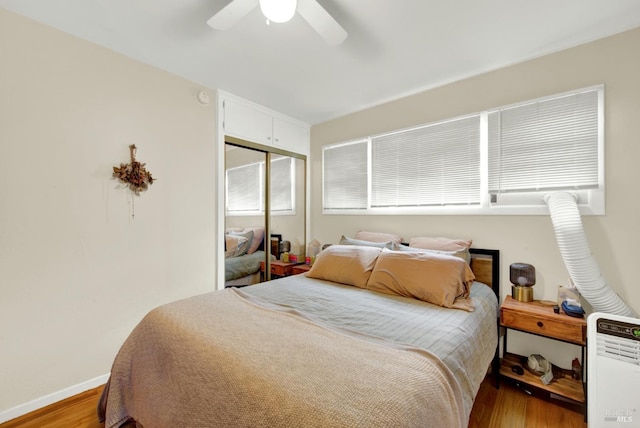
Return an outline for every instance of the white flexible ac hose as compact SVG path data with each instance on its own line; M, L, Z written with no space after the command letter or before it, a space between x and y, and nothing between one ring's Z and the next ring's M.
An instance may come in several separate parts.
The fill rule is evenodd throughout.
M544 199L549 208L558 245L566 267L573 281L580 293L591 305L595 311L624 316L636 317L635 312L629 307L624 302L606 283L592 254L584 232L576 199L573 194L565 192L558 192L545 195Z

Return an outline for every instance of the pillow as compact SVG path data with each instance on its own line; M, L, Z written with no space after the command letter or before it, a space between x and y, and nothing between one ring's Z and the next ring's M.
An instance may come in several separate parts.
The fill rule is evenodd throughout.
M457 256L462 257L469 264L471 260L471 256L469 250L472 244L472 240L452 239L440 237L419 237L417 238L412 238L409 243L409 247L431 250L453 252L461 252Z
M468 249L465 249L456 251L452 251L436 250L419 248L415 247L411 247L403 244L395 245L391 249L395 251L418 252L424 252L438 254L451 255L460 258L464 260L469 264L471 260L471 255Z
M251 254L255 252L259 248L263 241L264 237L264 227L245 227L242 232L245 233L249 231L253 231L253 238L249 244L249 247L246 254Z
M384 249L378 258L367 284L368 289L377 292L414 298L444 307L474 311L473 301L469 297L470 288L475 277L468 264L460 258L449 255L422 252L404 252L392 251Z
M382 250L380 248L349 245L332 245L318 254L314 263L306 275L306 277L320 279L355 286L361 288L366 288L368 280L375 265L376 261Z
M249 242L246 237L232 234L225 234L225 247L226 249L225 254L225 258L237 257L246 254Z
M354 237L355 239L364 241L377 242L386 242L391 241L396 244L400 244L402 242L402 238L397 235L384 233L372 232L362 231L358 231Z
M242 227L227 227L225 231L226 235L227 234L234 232L242 232L244 228Z
M229 232L228 234L239 236L243 237L247 239L247 243L246 248L248 252L249 246L250 246L253 239L254 234L252 230L247 230L249 231L239 231L241 232L233 231Z
M417 238L412 238L409 243L409 246L418 248L443 251L453 251L468 250L471 246L473 240L467 240L453 239L438 237L419 237Z
M394 245L392 241L382 242L378 242L366 241L345 237L343 234L339 243L341 245L352 245L367 246L380 248L384 248L393 249Z

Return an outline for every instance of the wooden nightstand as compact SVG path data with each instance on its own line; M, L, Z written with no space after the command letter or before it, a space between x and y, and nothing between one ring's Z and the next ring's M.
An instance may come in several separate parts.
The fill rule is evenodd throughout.
M311 269L311 266L306 264L303 264L295 266L292 269L292 274L295 275L301 274L307 272Z
M293 274L293 268L303 264L302 262L294 263L287 263L280 261L270 261L270 269L272 277L282 277L289 276ZM261 261L261 272L264 272L265 263Z
M538 376L532 373L524 365L524 375L519 375L511 370L513 365L521 365L522 356L507 352L507 336L508 328L552 339L577 345L581 347L581 358L583 369L581 375L584 380L585 349L586 343L586 320L582 318L571 317L560 311L559 315L553 312L553 305L545 304L539 301L525 302L516 301L508 295L500 309L500 325L505 328L503 350L503 356L500 369L500 376L534 388L566 398L574 402L584 413L585 409L585 386L582 380L576 380L568 376L559 379L555 379L548 385L544 385Z

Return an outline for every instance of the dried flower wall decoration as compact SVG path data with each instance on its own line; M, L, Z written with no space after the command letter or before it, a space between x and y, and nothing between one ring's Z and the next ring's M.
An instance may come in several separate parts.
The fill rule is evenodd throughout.
M119 167L115 166L114 165L112 177L116 178L128 188L132 193L132 195L140 196L140 192L146 191L148 188L155 180L150 172L145 167L146 164L138 162L136 159L136 155L137 147L133 144L129 146L130 152L130 158L131 162L128 164L121 163ZM132 198L131 203L131 212L132 218L135 218L133 204L134 202Z
M136 148L135 144L129 145L131 161L129 164L120 163L120 167L113 166L113 177L117 178L122 182L127 185L129 189L138 195L143 191L147 190L149 185L153 184L154 180L150 172L145 169L146 164L138 162L135 157L137 148Z

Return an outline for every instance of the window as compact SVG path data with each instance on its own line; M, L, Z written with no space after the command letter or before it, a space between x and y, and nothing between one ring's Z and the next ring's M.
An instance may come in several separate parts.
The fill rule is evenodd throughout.
M479 157L480 115L384 135L371 138L372 157L371 162L371 207L410 207L467 204L478 204L480 200L480 162Z
M368 144L366 140L353 142L329 147L323 150L323 205L325 209L335 210L366 209L368 205Z
M226 173L227 197L226 215L264 215L264 162L257 162L237 167L228 169ZM295 214L294 169L293 157L280 157L271 160L271 214Z
M255 214L262 214L264 210L263 195L263 163L260 162L227 169L226 174L227 195L226 208L227 214L242 214L246 215Z
M282 158L272 159L271 164L271 200L271 210L272 214L281 213L294 213L295 202L294 199L295 192L293 188L294 182L294 167L293 158L289 157L280 157Z
M603 130L604 88L599 86L496 109L469 116L365 138L357 141L323 147L323 207L325 213L416 214L547 214L543 196L548 192L562 190L575 192L583 214L604 214L604 155Z

